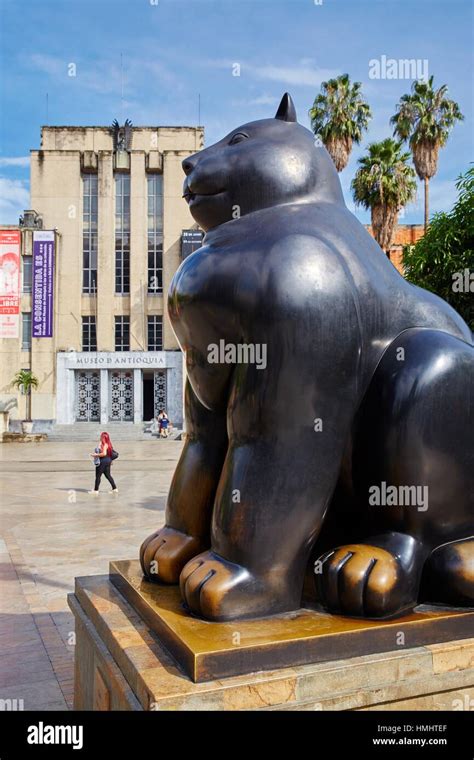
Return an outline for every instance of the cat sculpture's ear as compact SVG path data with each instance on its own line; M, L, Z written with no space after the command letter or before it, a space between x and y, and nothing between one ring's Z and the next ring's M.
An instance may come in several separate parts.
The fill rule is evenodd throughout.
M297 120L295 107L292 99L288 92L283 95L283 96L277 111L275 115L275 119L277 119L288 122L296 122Z

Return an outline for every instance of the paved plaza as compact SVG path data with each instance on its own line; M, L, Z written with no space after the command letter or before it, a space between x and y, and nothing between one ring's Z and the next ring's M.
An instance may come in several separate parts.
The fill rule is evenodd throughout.
M111 494L108 482L103 477L99 497L90 496L87 491L93 487L94 469L87 455L95 443L58 443L0 444L1 493L0 502L0 563L0 705L4 706L3 700L24 700L15 704L26 709L59 710L72 709L73 691L74 625L65 597L73 590L75 576L107 573L110 559L136 558L139 546L144 537L163 524L166 496L183 443L176 441L150 440L145 442L116 442L120 455L112 469L119 491L118 495Z

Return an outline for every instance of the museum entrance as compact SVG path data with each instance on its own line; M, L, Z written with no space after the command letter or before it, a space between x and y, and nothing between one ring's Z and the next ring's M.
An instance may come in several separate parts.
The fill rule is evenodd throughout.
M126 371L114 370L109 373L109 420L122 422L129 421L133 421L133 371Z
M75 420L78 422L95 422L100 420L100 374L98 370L93 371L75 371Z
M154 416L154 381L153 372L146 372L146 371L142 373L143 375L143 421L151 421Z
M143 385L143 421L150 421L159 414L161 409L166 409L167 404L166 391L166 370L159 370L157 371L142 371Z

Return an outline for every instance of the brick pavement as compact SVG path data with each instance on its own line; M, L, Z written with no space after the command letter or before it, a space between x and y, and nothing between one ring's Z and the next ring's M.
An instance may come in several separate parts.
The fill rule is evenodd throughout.
M93 474L84 443L0 444L0 468L2 486L0 504L0 710L22 705L24 709L64 710L73 708L73 684L74 634L72 617L65 598L73 588L75 576L106 573L109 560L135 557L141 540L150 532L163 523L166 495L183 443L171 441L147 441L143 442L120 442L120 459L114 465L114 474L119 490L119 496L109 495L109 484L104 480L98 498L89 497Z

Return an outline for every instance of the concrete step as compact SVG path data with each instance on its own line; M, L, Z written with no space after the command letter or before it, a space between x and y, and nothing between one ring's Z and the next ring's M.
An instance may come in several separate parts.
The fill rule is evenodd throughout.
M48 440L56 442L85 441L92 441L98 438L101 432L105 429L110 435L112 442L119 441L139 441L150 440L155 437L150 432L150 423L142 423L137 424L129 423L109 423L102 425L98 423L77 423L70 425L55 425L48 433ZM175 440L181 438L182 430L173 428L169 438Z

